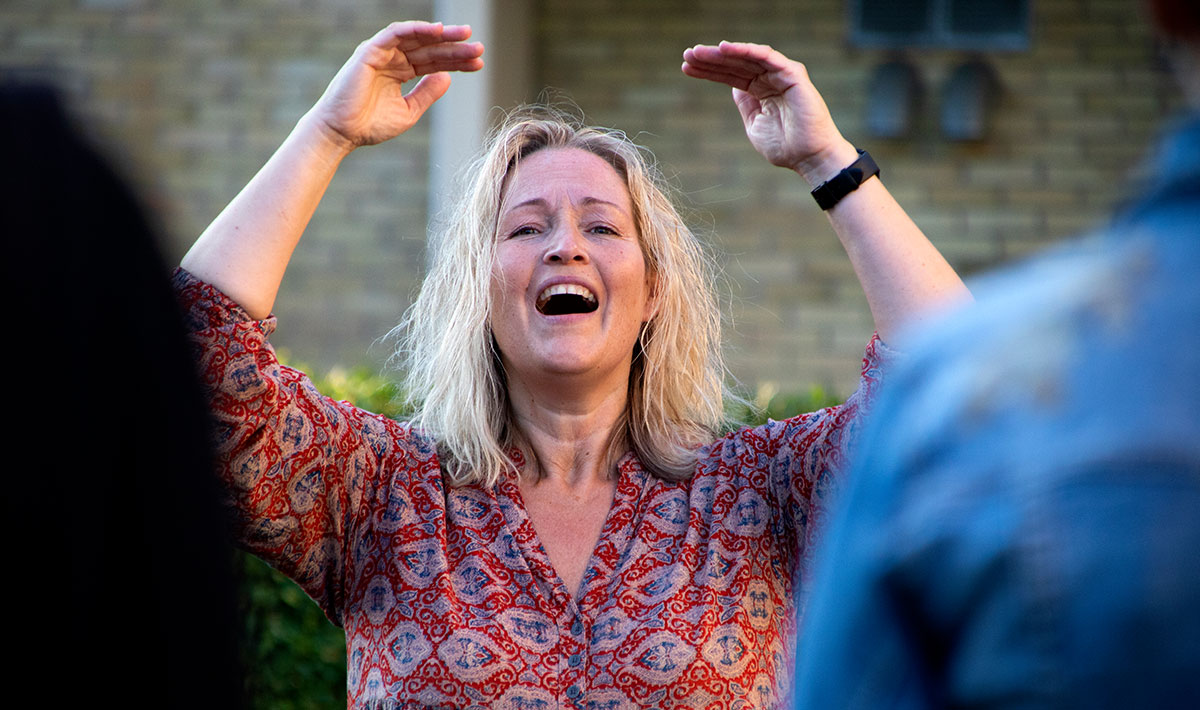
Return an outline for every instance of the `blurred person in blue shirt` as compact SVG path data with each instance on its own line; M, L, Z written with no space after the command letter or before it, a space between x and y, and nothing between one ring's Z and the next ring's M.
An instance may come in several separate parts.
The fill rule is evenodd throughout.
M1179 55L1179 70L1192 110L1163 143L1139 200L1121 213L1103 233L972 285L979 302L923 336L867 423L849 483L826 538L801 634L796 681L796 708L1200 708L1200 330L1200 15L1196 0L1150 1L1157 27Z

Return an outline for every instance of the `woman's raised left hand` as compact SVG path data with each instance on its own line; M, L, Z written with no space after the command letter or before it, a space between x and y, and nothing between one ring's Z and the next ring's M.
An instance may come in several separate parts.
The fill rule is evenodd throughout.
M813 188L833 177L856 160L858 151L839 132L823 99L810 80L804 65L763 44L722 42L718 45L698 45L684 51L683 74L732 86L733 96L751 143L770 163L799 172ZM893 343L893 335L927 318L947 303L970 299L969 293L949 264L895 201L879 179L870 179L826 213L844 245L865 292L880 338Z
M482 68L483 44L468 41L472 31L469 26L415 21L393 22L361 44L338 72L310 113L335 141L344 144L347 150L388 140L408 130L434 102L446 92L450 83L449 72L473 72ZM420 79L408 93L404 93L402 85L415 77Z
M742 118L747 135L756 150L773 164L795 170L815 186L854 160L857 151L840 134L823 99L810 80L805 65L790 59L767 45L723 41L718 45L697 45L684 51L683 74L724 84L733 87L733 97Z

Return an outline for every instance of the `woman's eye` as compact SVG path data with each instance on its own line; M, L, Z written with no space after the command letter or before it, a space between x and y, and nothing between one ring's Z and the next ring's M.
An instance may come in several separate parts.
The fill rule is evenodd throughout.
M510 238L515 237L536 234L537 232L536 228L530 225L526 225L518 228L510 233Z
M591 228L591 232L595 233L609 235L614 235L618 234L616 230L606 225L598 225Z

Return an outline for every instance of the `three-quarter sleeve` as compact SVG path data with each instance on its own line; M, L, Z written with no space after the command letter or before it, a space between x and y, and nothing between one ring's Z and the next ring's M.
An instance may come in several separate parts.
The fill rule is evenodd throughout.
M280 365L268 340L276 324L274 316L257 321L217 289L179 269L173 279L189 331L201 381L208 392L214 423L220 474L232 511L238 542L297 582L340 625L344 599L348 539L365 492L379 477L379 470L403 435L404 425L321 395L303 373Z
M740 476L751 476L738 484L741 489L763 491L775 533L788 560L789 576L808 566L814 536L818 533L830 499L848 466L859 423L875 398L883 376L895 354L875 335L868 344L863 357L859 384L856 390L843 404L781 420L771 420L760 426L744 428L732 434L719 444L721 458Z
M812 548L813 538L821 529L831 499L849 467L848 460L853 454L860 424L876 399L885 374L896 355L877 335L873 335L866 348L862 361L858 387L843 404L788 419L783 422L782 454L774 460L779 473L772 480L786 486L786 507L792 523L804 531L803 547L805 561Z

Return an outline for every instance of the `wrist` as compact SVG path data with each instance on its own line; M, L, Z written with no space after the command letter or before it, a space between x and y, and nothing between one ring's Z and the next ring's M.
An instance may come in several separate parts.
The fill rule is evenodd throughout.
M343 134L330 127L327 122L309 112L302 117L293 132L312 150L328 160L335 162L339 162L356 149L357 145Z
M815 188L839 174L842 170L855 161L858 157L857 149L848 141L839 137L838 142L829 148L814 154L798 162L792 169L807 181L811 189Z
M877 177L881 173L878 165L866 151L857 150L857 159L832 178L813 189L811 194L821 209L826 211L831 209L839 203L850 194L858 190L863 183L873 177Z

